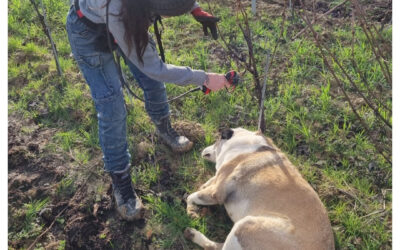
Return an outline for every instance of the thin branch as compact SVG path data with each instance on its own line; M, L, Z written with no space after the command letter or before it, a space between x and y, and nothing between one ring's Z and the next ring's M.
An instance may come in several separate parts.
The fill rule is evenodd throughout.
M83 189L88 181L92 176L96 176L97 178L101 178L103 179L104 177L96 173L89 168L86 168L82 170L84 170L89 172L89 174L86 178L81 186L75 192L73 196L68 202L65 208L60 211L55 217L52 222L45 231L42 232L27 249L28 250L29 250L33 249L38 241L52 228L56 221L67 209L75 200L77 196ZM80 165L82 166L73 156L71 150L69 156L74 160Z
M355 195L354 194L343 189L338 188L337 190L346 195L357 201L364 207L366 207L365 203L363 202Z
M366 12L365 11L359 3L359 1L357 0L352 0L353 2L353 3L357 4L360 14L362 14L357 16L361 17L364 23L367 24L367 21L365 17L366 16ZM380 39L383 41L385 40L374 24L370 22L371 23L368 23L367 27L372 27ZM384 49L385 49L388 54L391 54L391 47L389 47L385 44L382 44Z
M361 26L371 46L371 50L372 50L383 72L385 77L389 84L392 84L392 80L389 68L382 53L380 44L377 43L375 37L372 33L367 24L367 22L365 18L365 13L359 3L358 0L352 0L353 5L354 5L357 12L357 16L360 17L359 19L361 23ZM383 62L383 64L382 65L381 58Z
M257 68L257 64L254 56L252 39L251 38L251 31L247 15L244 9L239 0L236 3L237 10L236 11L236 20L246 42L248 49L247 54L248 52L248 61L245 60L233 46L229 44L225 38L225 35L221 31L217 24L217 28L224 46L221 47L228 49L228 55L237 60L238 64L244 66L245 70L251 73L253 77L256 93L257 103L261 98L261 90L260 77ZM207 0L208 6L211 14L215 15L214 14L209 0ZM244 27L238 15L242 15L243 19Z
M334 61L339 67L348 80L351 84L356 90L357 92L363 99L367 104L374 112L377 117L382 121L383 121L391 130L392 126L389 121L384 118L376 108L371 103L365 96L362 92L354 82L347 72L343 67L334 54L329 50L325 44L322 44L322 45Z
M217 41L221 46L223 49L225 45L225 49L228 50L228 55L229 55L235 60L238 65L243 65L245 69L249 68L249 64L248 66L246 62L242 57L239 52L234 49L226 40L225 38L225 34L220 30L218 25L217 24L217 29L220 37L224 45L222 45L217 39ZM208 5L209 10L208 10L213 16L214 14L214 12L209 1L210 0L206 0Z
M41 14L37 5L34 0L30 0L30 1L34 8L38 16L40 22L44 31L44 32L48 38L51 44L52 49L55 60L58 73L59 76L62 76L62 72L58 57L56 46L52 38L51 32L49 26L47 25L46 18L46 13L42 0L40 0L40 3L43 11L43 15Z
M58 218L65 212L69 205L68 203L67 205L64 209L63 208L61 212L59 212L50 225L46 230L41 233L27 249L27 250L31 250L34 249L35 246L39 239L47 233L53 226Z
M280 34L278 39L276 40L275 47L274 47L271 59L270 68L273 65L277 50L278 47L280 43L280 40L283 39L284 30L284 26L287 18L286 14L286 10L287 6L286 5L286 1L284 7L283 5L282 16L282 20L280 28ZM279 87L275 85L275 89L277 90L278 88Z
M264 114L264 102L266 94L266 87L268 79L268 73L270 65L270 53L268 49L267 51L266 62L264 71L265 73L265 77L264 84L262 90L262 94L260 104L260 108L258 126L258 130L264 133L266 128Z
M377 97L373 92L367 83L367 79L366 79L364 74L363 74L353 58L352 57L351 62L353 67L356 71L359 76L360 74L361 79L366 87L367 93L368 91L368 96L370 96L378 103L374 105L378 107L380 106L382 107L390 113L390 117L392 114L392 110Z
M371 135L371 131L370 130L365 122L358 113L357 110L351 100L344 88L343 84L341 82L338 78L332 67L328 61L323 51L322 46L319 39L317 34L307 16L306 14L305 17L301 16L302 19L304 20L311 31L314 37L315 42L318 48L319 49L325 65L326 65L328 69L331 73L335 80L337 84L341 90L350 106L353 112L356 116L365 130L370 136L370 138L374 144L379 153L381 154L388 163L392 164L390 158L384 152L388 150L383 150L379 143L376 142Z
M356 72L361 78L367 90L368 94L368 96L372 96L378 104L375 103L375 106L380 106L390 112L390 115L392 115L392 110L389 108L382 102L380 100L373 92L370 88L367 80L364 73L362 72L361 71L356 62L355 57L355 51L354 47L355 43L355 13L353 9L352 18L351 16L352 24L352 44L351 42L352 56L351 61L352 65Z
M77 195L78 194L82 191L85 186L86 188L86 184L88 180L91 176L89 175L86 179L82 186L75 192L73 197L72 197L68 203L65 208L60 211L53 220L52 222L47 229L40 234L31 244L27 249L27 250L31 250L34 249L35 246L38 241L52 228L56 221L67 209L75 200Z
M375 57L379 64L381 68L383 74L389 84L392 84L392 80L391 75L386 62L384 58L380 55L379 50L374 49L377 47L379 48L379 47L375 42L373 39L373 35L368 33L368 29L364 26L366 25L362 23L361 26L365 35L368 41L371 46L371 49L375 56ZM382 58L383 63L382 65L381 59Z
M344 0L344 1L332 8L328 11L324 13L320 16L315 18L311 23L312 24L316 23L320 19L325 16L328 15L334 11L338 8L345 4L348 0ZM294 40L303 33L307 30L307 26L305 27L292 38L291 37L292 42Z
M249 63L250 67L252 70L253 77L255 81L255 85L256 89L257 97L258 100L261 100L261 87L259 74L257 68L257 64L254 55L253 44L251 36L251 31L247 14L242 5L241 4L240 0L237 0L236 2L238 9L238 11L236 17L237 23L242 32L246 42L248 49L249 59ZM243 27L243 26L239 19L239 12L240 12L244 20L243 20L245 27Z
M360 217L360 218L364 218L377 214L383 213L387 210L383 209L378 209L380 210L377 210L373 212L366 215Z

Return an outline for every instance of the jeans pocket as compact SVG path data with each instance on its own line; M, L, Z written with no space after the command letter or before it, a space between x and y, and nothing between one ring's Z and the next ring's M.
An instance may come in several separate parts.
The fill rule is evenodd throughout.
M94 54L82 56L83 55L77 55L76 59L86 81L90 88L92 96L95 102L105 100L113 96L117 92L113 84L112 80L108 74L106 74L105 66L103 62L102 57L99 53L94 53Z
M90 34L89 30L85 29L82 30L77 32L78 35L82 38L89 38L91 36L91 32Z
M79 55L77 59L78 64L79 63L82 63L91 68L99 68L102 66L101 57L100 55L96 53L97 54L91 55L84 55L86 56Z
M70 26L70 32L73 34L78 36L82 38L87 38L93 35L94 31L91 30L91 28L84 24L77 15L75 11L76 10L71 9L67 17L67 25L68 29Z
M108 98L98 99L95 100L95 105L98 115L98 119L103 122L120 122L120 123L126 119L126 117L127 113L123 94L121 92L120 94L116 94L109 97Z

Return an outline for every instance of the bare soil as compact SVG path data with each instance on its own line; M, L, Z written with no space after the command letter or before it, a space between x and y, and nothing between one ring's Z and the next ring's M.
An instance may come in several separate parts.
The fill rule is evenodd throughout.
M69 176L71 170L77 171L75 161L63 153L54 152L46 146L57 131L56 129L42 128L33 121L16 116L10 114L8 124L8 187L9 231L17 232L23 229L25 216L21 213L22 205L31 201L50 197L49 203L40 213L38 224L44 225L42 232L54 222L49 232L38 241L47 249L58 249L61 240L65 240L65 249L153 249L151 233L143 232L145 220L131 223L121 220L113 209L110 181L106 175L93 169L85 170L86 176L75 183L76 189L72 192L60 195L56 191L60 181ZM391 1L375 1L367 7L368 13L374 16L374 20L385 24L391 22ZM157 162L161 162L162 172L160 181L151 188L155 191L166 189L174 183L173 171L168 156L158 156ZM176 124L177 130L186 135L193 141L197 141L204 137L204 132L199 125L194 125L184 121ZM279 14L284 1L260 1L260 8L271 13ZM324 13L332 7L329 1L317 1L315 6L306 6L310 11L313 7L320 14ZM26 248L33 242L32 238L25 240L9 241L9 247L17 249ZM348 9L342 7L331 13L332 18L347 18L351 14ZM10 86L20 87L26 84L28 80L20 76L9 81ZM147 144L144 143L138 147L141 154L140 160L155 161L146 157ZM336 189L322 195L335 199L341 194ZM307 146L301 146L297 149L299 154L309 154ZM95 192L100 182L107 187L101 192ZM21 63L30 59L22 53L18 60ZM207 213L216 208L204 209L202 213ZM145 191L137 190L140 197ZM44 65L42 70L46 71L48 65ZM102 164L98 158L95 165ZM132 238L131 235L138 235L139 238ZM297 32L304 27L297 27ZM138 230L142 234L135 234ZM224 54L223 50L217 53Z
M8 158L9 162L8 181L9 231L21 231L24 224L25 215L20 213L23 204L36 200L44 199L50 196L50 201L39 213L39 219L38 224L44 225L42 232L55 221L47 235L38 240L46 249L58 249L61 240L65 240L65 249L132 249L151 249L151 233L141 233L146 224L145 220L133 222L125 222L115 212L112 197L112 190L108 176L93 169L82 170L76 167L74 160L59 153L50 152L45 146L57 130L55 129L41 128L31 120L25 120L21 117L10 116L8 128ZM155 159L145 158L145 152L142 152L142 161L157 161L161 167L161 177L158 183L151 187L154 193L167 189L174 184L173 171L170 167L170 160L165 156L157 155ZM199 124L191 124L185 121L174 123L178 131L197 141L204 137L204 133ZM83 172L76 175L75 190L61 194L56 191L63 179L69 177L79 171ZM16 249L25 248L31 245L34 239L30 238L26 240L9 241L9 246ZM138 195L143 196L146 192L137 188ZM136 231L140 232L138 238L132 238ZM104 187L100 193L95 191L100 186ZM173 200L173 197L163 197L163 199L169 199ZM96 165L102 162L98 159ZM189 127L195 128L189 131Z

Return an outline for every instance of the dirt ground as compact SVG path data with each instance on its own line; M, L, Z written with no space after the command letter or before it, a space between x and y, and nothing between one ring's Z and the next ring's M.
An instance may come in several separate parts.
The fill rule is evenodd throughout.
M88 211L86 204L91 203L89 194L90 188L87 188L92 180L88 177L88 182L79 184L75 195L60 197L55 192L58 183L65 177L70 166L69 160L55 153L48 153L45 147L47 142L56 130L45 130L41 129L31 121L24 120L19 117L9 117L8 133L9 141L8 162L9 160L8 191L9 225L12 225L14 231L22 230L24 214L16 218L10 215L19 214L15 210L20 209L23 204L33 200L50 197L52 201L39 213L41 222L47 227L54 221L61 211L65 211L61 216L65 222L61 224L57 223L45 237L49 239L66 240L66 249L105 249L112 246L107 246L107 242L112 239L123 249L129 248L132 244L131 239L125 235L131 235L136 227L140 227L143 222L131 223L125 223L117 218L112 208L111 189L110 184L99 200L94 203L92 211ZM18 241L20 242L9 242L10 247L19 249L30 244L31 242ZM57 249L60 244L56 241L50 241L46 245L46 249Z
M57 129L42 129L31 120L25 120L20 117L9 116L8 129L8 159L9 163L8 180L8 195L9 223L13 231L20 231L24 225L25 214L18 211L26 202L50 197L50 201L39 213L40 217L38 222L46 228L54 223L49 232L40 241L46 249L58 249L61 240L65 240L65 249L132 249L151 249L151 232L141 232L139 240L131 237L135 232L143 229L146 224L145 220L129 223L121 220L114 210L110 180L104 173L98 173L94 170L83 170L75 183L76 189L61 194L57 192L63 179L71 175L71 171L81 171L74 166L74 160L53 152L46 148L46 144L55 133ZM194 141L204 136L204 132L199 125L183 121L174 124L178 131L185 134ZM172 185L171 172L168 161L164 160L162 174L158 186L152 187L156 191L160 191ZM10 241L9 246L16 249L23 248L33 243L31 239L26 241L22 240L17 242ZM95 191L100 185L105 187L100 193ZM144 196L144 191L137 189L138 196ZM95 165L99 165L99 158ZM191 132L187 129L191 127ZM142 152L138 152L139 157ZM12 215L20 214L16 217Z
M26 120L21 117L10 115L8 123L8 196L9 223L13 231L19 232L24 225L24 215L19 212L24 204L30 201L50 197L50 201L40 212L39 224L43 224L45 229L54 223L50 230L39 241L47 249L58 249L60 242L64 240L66 249L132 249L153 249L151 233L140 233L140 240L130 237L137 231L142 230L145 226L145 221L140 221L133 223L124 222L117 216L113 208L110 181L106 175L90 169L85 171L85 177L75 183L76 189L69 192L64 192L60 195L57 191L61 180L69 176L72 166L76 165L73 159L45 147L57 131L56 129L44 129L35 124L33 120ZM391 1L376 1L375 5L369 9L375 20L384 23L391 22ZM162 180L156 189L167 188L171 183L171 171L166 163L163 170ZM265 9L280 8L284 1L262 1L259 7ZM9 247L18 249L28 246L32 243L32 238L26 241L9 241ZM315 8L319 14L329 10L329 1L316 1ZM334 18L348 17L350 13L344 8L339 8L330 15ZM106 183L104 188L100 193L95 191L96 183L100 181ZM14 79L15 84L26 84L24 79ZM181 125L181 131L188 133L187 124ZM144 194L142 190L137 190L139 196ZM204 136L200 130L197 135ZM195 134L191 139L196 140L197 138ZM112 241L117 245L110 245ZM96 159L98 164L101 159ZM293 5L298 6L297 1Z

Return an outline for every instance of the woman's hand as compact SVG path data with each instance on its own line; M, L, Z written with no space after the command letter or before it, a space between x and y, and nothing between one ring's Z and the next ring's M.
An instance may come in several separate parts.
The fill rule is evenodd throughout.
M220 19L220 18L212 16L212 15L204 11L201 7L197 7L191 12L195 19L202 24L204 33L204 35L208 36L208 29L210 29L212 36L215 40L218 38L218 34L216 24Z
M223 74L209 73L207 73L207 79L204 83L203 85L210 89L212 91L216 91L221 89L225 87L229 87L230 85L226 78Z

